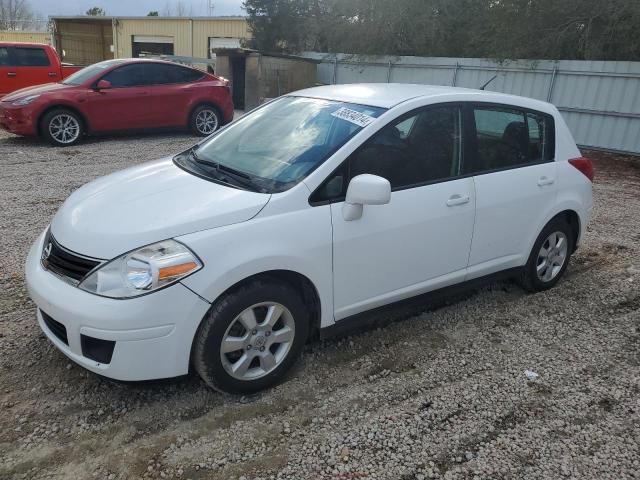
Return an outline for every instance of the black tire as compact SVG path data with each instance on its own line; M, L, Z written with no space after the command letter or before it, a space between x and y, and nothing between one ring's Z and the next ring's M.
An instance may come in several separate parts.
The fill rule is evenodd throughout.
M216 390L228 393L253 393L272 386L279 382L295 362L301 353L309 332L309 314L299 293L287 284L266 278L252 281L225 295L215 302L203 319L195 337L192 352L192 362L195 369L206 384ZM264 302L274 302L285 307L290 315L286 316L291 323L291 316L295 325L293 339L287 352L272 371L254 379L238 379L226 371L221 354L222 342L226 332L231 328L240 314L250 307ZM246 353L244 348L226 355L242 356ZM254 346L252 355L260 355ZM257 361L262 369L260 359L256 357ZM261 319L256 316L259 325Z
M539 235L533 247L521 278L521 284L524 289L530 292L535 292L547 290L556 285L556 284L564 274L569 264L571 255L574 250L574 235L571 226L562 218L556 217L545 226ZM538 266L543 264L541 263L539 257L543 245L548 245L548 240L551 234L556 233L562 233L566 239L566 254L564 262L558 272L551 278L546 280L538 275Z
M40 122L40 130L43 137L52 145L61 147L65 147L77 144L82 138L85 132L85 127L82 118L74 112L70 110L62 108L57 108L46 113L42 118ZM61 126L66 121L70 121L67 133L56 134L56 131L60 132L60 129L56 130L56 128ZM65 140L67 134L69 135L68 140Z
M216 131L221 127L223 119L222 116L217 108L211 105L204 104L197 107L192 113L189 120L189 127L192 132L200 136L206 136L210 135ZM214 125L205 128L205 126L202 122L203 118L199 118L204 115L208 115Z

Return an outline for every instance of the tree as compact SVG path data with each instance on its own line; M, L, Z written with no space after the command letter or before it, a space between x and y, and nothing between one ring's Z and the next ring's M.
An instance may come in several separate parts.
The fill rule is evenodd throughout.
M155 17L159 16L159 12L157 11L150 11L147 15L147 16L151 16Z
M179 0L170 5L168 2L163 10L163 16L170 16L181 17L192 16L192 8L190 5L188 8L184 1Z
M297 52L305 50L366 54L472 57L549 59L640 60L640 0L449 0L243 0L252 34L250 46L263 50Z
M0 0L0 30L22 30L32 28L34 21L34 15L29 3L27 0Z
M105 10L99 7L93 7L91 8L85 12L86 15L91 16L105 16L106 14Z

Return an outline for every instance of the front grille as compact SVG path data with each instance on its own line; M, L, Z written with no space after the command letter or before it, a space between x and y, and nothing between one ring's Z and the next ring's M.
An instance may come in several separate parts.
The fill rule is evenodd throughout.
M87 258L74 253L60 246L51 234L48 232L44 242L42 257L42 264L44 268L51 271L56 274L66 278L76 285L92 270L101 263L99 260Z
M56 321L43 311L41 310L40 312L44 322L49 330L59 339L67 345L68 345L68 340L66 327L62 324Z

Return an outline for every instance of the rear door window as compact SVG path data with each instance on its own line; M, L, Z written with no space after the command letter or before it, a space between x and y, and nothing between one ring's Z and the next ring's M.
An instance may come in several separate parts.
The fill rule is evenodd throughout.
M549 115L521 110L516 107L494 107L476 106L473 110L473 119L475 130L475 157L467 164L466 173L478 173L513 168L553 160L553 120Z
M188 83L196 80L202 77L204 73L196 70L175 65L161 64L147 64L146 67L149 80L149 85L176 84L177 83Z
M12 50L12 60L13 66L40 67L50 66L50 61L45 50L41 48L14 47Z

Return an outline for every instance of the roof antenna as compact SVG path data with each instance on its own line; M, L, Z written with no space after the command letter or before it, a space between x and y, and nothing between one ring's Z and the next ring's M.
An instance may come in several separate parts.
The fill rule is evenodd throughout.
M498 75L497 74L495 75L483 85L480 88L480 90L485 90L486 87L497 78Z

